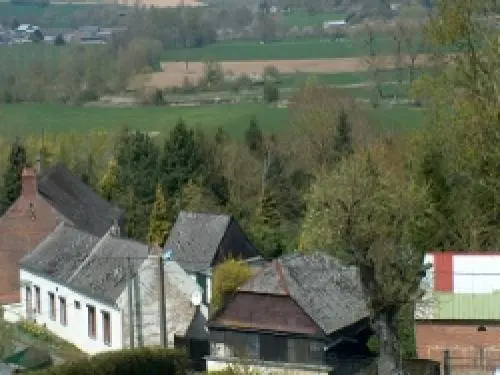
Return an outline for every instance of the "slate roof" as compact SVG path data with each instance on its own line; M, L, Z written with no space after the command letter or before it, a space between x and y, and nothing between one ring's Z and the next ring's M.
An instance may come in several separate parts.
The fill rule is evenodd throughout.
M238 291L263 294L282 295L289 295L313 320L327 335L356 323L370 315L363 294L358 271L355 267L345 267L332 257L322 253L316 253L312 255L296 254L285 256L274 261L241 287Z
M172 229L164 247L165 251L172 250L172 260L176 261L187 271L195 272L205 270L210 268L215 255L232 219L229 215L219 215L204 213L194 213L181 211Z
M61 164L59 164L47 169L38 179L37 184L39 194L50 203L53 207L76 227L97 236L103 236L113 224L115 220L120 222L123 216L123 211L109 203L101 197L88 186Z
M57 280L68 280L73 274L79 266L90 254L92 250L99 240L99 238L68 225L63 222L30 253L29 253L21 260L21 266L28 270L41 275L45 275Z
M88 233L82 231L66 223L61 223L58 228L36 247L34 251L26 255L21 262L22 268L45 277L49 277L58 283L106 302L114 303L126 286L127 269L127 257L131 257L130 263L132 272L134 275L148 255L148 246L131 240L113 237L110 233L100 239Z

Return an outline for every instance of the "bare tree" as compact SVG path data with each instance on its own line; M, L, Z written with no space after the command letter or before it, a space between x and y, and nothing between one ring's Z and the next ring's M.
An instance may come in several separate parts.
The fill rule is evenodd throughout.
M364 43L368 51L368 55L366 61L368 68L371 73L372 83L374 90L374 96L371 100L373 106L376 107L380 104L380 100L382 99L383 95L381 81L380 70L378 64L378 56L376 46L376 37L374 29L370 25L366 25L366 38Z

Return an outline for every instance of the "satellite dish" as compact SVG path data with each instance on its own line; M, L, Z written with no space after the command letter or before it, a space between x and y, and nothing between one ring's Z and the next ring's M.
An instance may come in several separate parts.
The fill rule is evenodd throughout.
M191 302L193 305L194 306L198 306L201 304L202 300L202 295L200 291L198 290L197 290L193 292L191 296Z
M170 261L172 257L172 251L171 249L167 249L165 253L164 254L164 259L168 261Z

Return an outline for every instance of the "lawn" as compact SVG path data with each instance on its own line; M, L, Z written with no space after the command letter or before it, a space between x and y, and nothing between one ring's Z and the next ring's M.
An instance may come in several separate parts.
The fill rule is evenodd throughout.
M0 107L0 134L5 137L24 136L41 133L43 128L47 133L71 131L82 132L93 130L115 130L123 126L138 130L166 132L181 118L190 126L202 128L208 132L212 132L221 125L227 132L233 136L238 137L242 136L252 116L256 117L259 124L265 131L287 131L288 110L269 106L264 104L218 105L195 107L150 107L128 108L93 108L73 107L62 105L36 104L13 104ZM386 130L405 131L419 126L423 122L422 111L402 106L387 107L375 109L367 109L368 116L382 129Z
M164 61L200 61L211 58L224 61L265 60L279 59L290 60L328 58L338 58L364 56L368 54L366 47L363 45L362 34L350 39L338 40L312 38L271 42L266 44L260 44L255 40L250 41L246 40L223 41L200 48L176 49L166 51L162 57ZM393 45L392 39L387 36L380 35L376 42L378 52L384 54L392 53Z
M302 28L302 27L322 25L326 21L345 20L345 14L337 13L328 13L330 12L315 14L310 14L306 12L301 12L297 11L292 13L286 14L281 15L280 20L284 26L290 27L294 27L294 26Z

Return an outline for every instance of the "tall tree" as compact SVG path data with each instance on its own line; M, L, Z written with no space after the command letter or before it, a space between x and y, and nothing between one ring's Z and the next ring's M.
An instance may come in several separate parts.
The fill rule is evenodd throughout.
M155 144L149 135L138 131L131 133L125 128L118 138L115 145L115 156L117 167L117 186L119 186L121 191L117 200L120 203L125 207L126 215L131 221L127 223L128 235L140 240L146 240L148 228L148 220L150 211L155 199L155 191L158 180L158 165L159 151Z
M389 374L395 369L399 369L399 348L397 338L397 318L401 309L418 298L425 248L420 241L426 230L425 208L427 204L425 191L405 175L399 176L382 166L368 154L345 159L337 169L317 180L308 199L308 209L304 223L301 243L305 250L325 249L348 264L357 266L372 315L373 328L377 335L380 345L379 374Z
M3 175L3 184L1 193L2 193L0 205L0 210L2 213L19 197L21 190L21 175L23 167L26 165L26 150L20 139L16 138L11 145L8 160L8 165L6 170Z
M158 245L162 247L164 244L169 231L171 227L170 217L167 205L161 184L158 184L156 190L156 197L150 217L149 224L148 239L148 243L152 245Z
M116 200L119 196L120 191L118 183L118 168L115 159L110 159L108 163L107 169L99 182L98 186L98 190L102 197L109 201Z
M352 126L348 118L348 116L344 108L341 108L339 113L337 127L337 131L334 138L334 148L337 155L337 160L340 160L345 157L351 155L354 151L353 147L352 134Z
M179 193L186 182L190 179L194 179L199 172L202 164L202 156L193 130L188 128L181 118L172 130L165 142L161 162L161 180L168 196L173 196Z
M245 143L250 152L259 155L262 153L264 141L264 137L255 117L251 118L248 128L245 131L244 138L245 136Z

